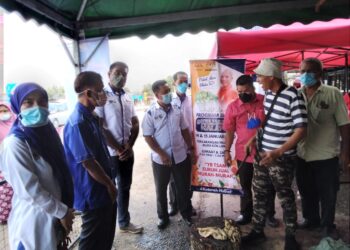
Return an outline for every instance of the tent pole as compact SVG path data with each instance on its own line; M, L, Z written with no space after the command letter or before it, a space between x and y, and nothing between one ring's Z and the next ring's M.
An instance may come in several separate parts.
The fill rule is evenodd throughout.
M78 71L79 73L82 72L82 67L83 65L81 63L81 58L80 43L80 39L77 39L76 41L77 45L77 49L78 63Z
M345 92L349 91L350 88L349 83L349 70L348 55L347 53L344 54L345 58L345 83L344 90Z
M80 7L76 20L76 21L80 21L81 18L86 6L87 2L87 0L83 0Z
M62 35L60 34L59 33L59 37L63 47L70 60L72 64L76 67L78 66L69 50L66 43L63 39Z

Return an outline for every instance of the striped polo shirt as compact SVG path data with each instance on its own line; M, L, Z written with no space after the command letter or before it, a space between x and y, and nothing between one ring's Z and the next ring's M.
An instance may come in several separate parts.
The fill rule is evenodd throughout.
M294 129L307 126L307 114L305 104L303 99L300 93L293 87L286 87L280 94L277 99L270 116L266 123L264 131L262 143L262 147L263 151L271 151L278 148L283 145L294 132ZM269 90L266 94L264 102L264 110L265 114L267 114L274 98L276 93ZM296 153L296 149L294 148L283 153L286 155L291 155Z

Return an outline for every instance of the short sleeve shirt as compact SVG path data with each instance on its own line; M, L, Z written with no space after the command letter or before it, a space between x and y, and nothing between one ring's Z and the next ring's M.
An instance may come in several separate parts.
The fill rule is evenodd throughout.
M192 111L192 107L191 96L184 96L183 100L182 98L180 98L176 93L173 97L172 104L178 106L183 114L185 120L186 120L190 134L192 134L193 130Z
M100 118L104 119L108 129L112 134L119 144L123 145L127 143L131 134L132 122L132 118L136 116L133 102L131 98L123 91L119 93L113 91L109 85L104 89L107 97L107 101L104 106L95 108L95 112ZM108 147L109 152L113 156L117 155L116 151L110 147Z
M267 119L264 131L262 142L262 151L271 151L276 149L282 146L293 134L295 129L307 126L307 115L304 101L302 97L294 87L287 87L280 93L272 110L270 117ZM265 96L264 105L265 115L267 114L274 98L276 94L271 91L267 91ZM284 153L286 155L292 155L296 154L296 148L294 148L289 150Z
M237 99L231 103L227 107L224 119L223 128L226 132L227 131L235 132L237 139L235 145L235 158L238 160L243 161L245 157L245 152L244 147L247 143L256 133L257 128L251 129L247 127L248 119L250 118L254 118L258 119L262 122L264 119L264 109L263 104L264 96L256 94L256 98L251 102L247 103L243 103L240 99ZM253 151L250 156L246 160L247 162L252 163L254 159L253 158L255 151Z
M340 152L340 138L339 127L350 123L343 97L340 92L336 87L321 84L311 98L307 99L304 86L300 91L306 100L308 119L307 137L300 142L298 146L298 155L302 158L307 161L324 160L336 157Z
M185 160L187 156L187 147L183 138L181 131L188 128L188 126L179 107L175 105L170 106L170 108L167 112L156 102L150 106L143 119L142 124L143 136L152 136L159 145L169 156L174 158L175 164L177 164ZM156 152L152 151L151 156L153 161L161 165L163 164L160 157Z
M90 159L94 159L99 163L106 174L112 179L112 166L106 144L99 126L98 119L85 107L82 104L78 103L68 120L64 130L64 147L70 171L73 178L74 188L74 208L80 211L85 211L95 209L111 203L106 187L93 179L83 165L83 161Z

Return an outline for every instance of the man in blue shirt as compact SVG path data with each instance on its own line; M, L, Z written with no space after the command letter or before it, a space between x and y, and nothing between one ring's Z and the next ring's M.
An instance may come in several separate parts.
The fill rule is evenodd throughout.
M180 108L171 104L172 98L169 87L164 80L159 80L152 85L152 89L158 101L151 105L144 117L142 124L143 134L147 143L152 150L152 159L153 173L156 187L157 205L157 213L159 218L158 227L160 229L166 228L169 222L169 216L167 208L167 187L171 174L174 179L178 202L178 206L181 214L186 224L190 226L192 224L191 217L190 190L191 168L190 169L191 162L190 158L195 162L195 158L194 149L188 127ZM187 150L191 151L189 158L187 154Z
M79 74L76 79L74 85L75 90L78 95L78 102L73 112L69 118L64 130L64 145L67 159L73 179L74 187L74 208L82 212L82 229L80 237L79 249L111 249L114 238L116 217L116 207L115 203L117 195L117 190L112 179L112 166L106 144L99 125L98 118L92 113L96 106L103 106L106 101L106 96L103 90L103 84L101 76L94 72L87 71Z

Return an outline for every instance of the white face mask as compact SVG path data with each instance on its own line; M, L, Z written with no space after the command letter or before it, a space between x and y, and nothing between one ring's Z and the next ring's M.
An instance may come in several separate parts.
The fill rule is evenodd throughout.
M0 115L0 120L3 121L8 121L11 117L11 113L9 112L5 112L1 114Z

